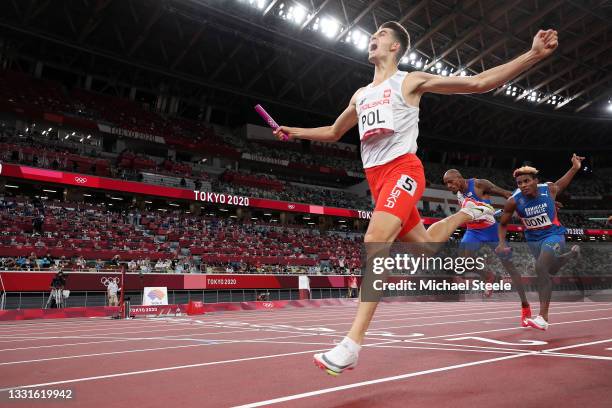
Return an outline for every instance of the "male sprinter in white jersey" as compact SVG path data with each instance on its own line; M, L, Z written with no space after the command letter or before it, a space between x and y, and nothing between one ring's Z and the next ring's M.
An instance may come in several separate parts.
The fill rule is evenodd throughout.
M474 200L491 204L491 196L498 196L508 199L512 193L495 185L490 180L473 178L466 180L458 169L449 169L443 176L444 183L449 191L456 195L461 206L465 205L466 201ZM473 258L483 245L489 245L494 251L499 244L497 223L494 217L489 217L467 224L465 233L461 241L460 250L462 256ZM525 294L520 275L511 262L511 251L504 253L497 253L500 260L505 270L509 274L521 300L521 324L523 328L527 326L526 319L531 317L531 310ZM483 269L480 273L482 278L490 282L494 280L494 273ZM490 296L493 291L486 291L484 296Z
M296 138L324 142L336 142L350 129L358 124L361 142L361 153L367 179L376 205L364 238L365 243L391 243L395 241L423 243L446 242L459 225L492 214L493 208L487 205L470 203L459 212L434 224L427 231L421 222L416 206L425 189L424 168L416 155L417 147L419 103L424 93L455 94L484 93L497 88L550 55L558 46L556 30L539 31L534 38L532 49L508 63L485 71L475 76L440 76L418 71L407 73L398 70L398 63L409 47L409 34L398 22L386 22L371 37L368 60L375 66L373 82L358 90L352 97L348 106L332 125L318 128L300 128L281 126L274 134L282 141L284 132L291 139ZM367 302L360 300L358 310L349 333L336 347L326 353L315 355L315 364L334 376L356 365L363 338L379 302Z

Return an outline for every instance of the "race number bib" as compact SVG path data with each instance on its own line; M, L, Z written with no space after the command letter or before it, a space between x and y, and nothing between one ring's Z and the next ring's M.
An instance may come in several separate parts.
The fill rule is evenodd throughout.
M544 213L539 215L527 218L523 218L522 221L524 225L527 229L536 229L552 225L552 223L548 215L549 214Z
M381 135L388 136L394 134L394 121L391 96L391 89L384 89L386 90L375 92L369 92L362 98L358 107L359 114L358 123L361 142L362 141L376 135Z

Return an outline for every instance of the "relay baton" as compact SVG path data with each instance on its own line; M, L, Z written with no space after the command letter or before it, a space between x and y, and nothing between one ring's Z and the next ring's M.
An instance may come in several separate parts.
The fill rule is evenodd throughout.
M257 112L266 122L273 130L278 130L279 126L276 121L272 118L260 104L255 105L255 109ZM287 134L283 132L281 132L282 140L286 141L289 139Z

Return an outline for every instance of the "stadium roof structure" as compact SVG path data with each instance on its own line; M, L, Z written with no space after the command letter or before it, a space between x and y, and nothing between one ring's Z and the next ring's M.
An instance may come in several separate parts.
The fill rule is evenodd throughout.
M612 100L612 5L606 0L413 0L312 0L308 1L276 0L76 0L58 3L48 0L6 1L0 19L0 54L18 64L18 60L41 61L47 66L79 74L109 78L111 86L132 86L178 96L187 103L213 106L245 120L255 102L269 104L285 118L299 119L301 125L327 120L342 111L355 89L371 81L372 72L363 43L381 22L399 20L411 33L411 47L400 66L404 70L425 70L443 75L474 75L510 59L528 49L538 28L555 28L559 33L560 47L552 57L537 64L510 83L485 95L461 96L427 96L422 104L421 129L425 137L469 143L549 149L591 146L595 149L612 149Z

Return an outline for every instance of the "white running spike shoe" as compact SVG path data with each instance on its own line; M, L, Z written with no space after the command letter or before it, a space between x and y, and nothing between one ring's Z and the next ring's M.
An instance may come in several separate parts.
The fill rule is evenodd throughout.
M494 216L495 210L491 205L484 203L471 200L465 200L464 204L461 209L460 212L467 214L471 217L473 221L490 221L493 225L495 222Z
M333 349L325 353L319 353L314 355L314 364L325 371L330 375L337 376L344 371L353 369L357 364L360 347L350 339L346 338L342 342L338 343Z
M549 325L549 324L542 316L538 315L537 317L533 318L528 318L525 320L528 326L534 328L544 331L548 329Z

